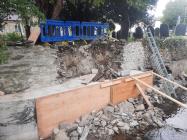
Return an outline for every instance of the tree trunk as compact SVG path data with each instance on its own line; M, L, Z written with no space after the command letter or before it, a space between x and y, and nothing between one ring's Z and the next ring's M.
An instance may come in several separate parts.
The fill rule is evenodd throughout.
M54 7L52 17L52 19L59 19L60 13L62 11L63 7L63 0L57 0Z
M30 34L30 28L32 28L28 25L25 25L26 38L27 40L29 38Z

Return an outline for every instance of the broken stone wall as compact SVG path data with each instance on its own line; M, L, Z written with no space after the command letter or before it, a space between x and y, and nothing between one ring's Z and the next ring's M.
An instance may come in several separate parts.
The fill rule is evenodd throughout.
M119 43L103 42L99 42L101 43L94 43L93 45L75 46L63 47L59 48L59 50L57 54L58 60L58 73L61 77L66 78L70 78L78 76L92 73L93 68L94 69L100 69L104 67L108 66L117 71L118 70L120 69L123 56L123 45Z
M144 48L141 42L136 42L130 43L126 45L124 43L120 42L102 41L104 42L100 41L99 42L92 44L81 46L77 46L63 47L59 48L57 55L58 59L58 74L64 79L92 73L92 69L101 69L107 67L109 67L116 71L116 72L133 70L142 69L144 69L146 64L146 57Z

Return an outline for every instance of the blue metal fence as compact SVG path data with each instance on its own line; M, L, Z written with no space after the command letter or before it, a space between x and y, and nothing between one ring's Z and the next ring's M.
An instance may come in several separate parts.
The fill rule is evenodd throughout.
M110 26L106 23L92 22L86 22L68 21L60 21L52 20L48 20L44 23L42 23L40 24L41 32L41 41L44 42L54 42L65 41L84 40L94 40L103 36L106 34L109 27Z

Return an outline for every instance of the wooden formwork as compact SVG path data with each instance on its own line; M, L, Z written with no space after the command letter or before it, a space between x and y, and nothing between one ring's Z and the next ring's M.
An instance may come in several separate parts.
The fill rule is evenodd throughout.
M139 94L139 92L136 86L136 81L129 77L125 77L120 79L122 80L120 81L123 81L119 84L111 86L111 103L113 104L117 104L128 99L129 98L134 98L138 96ZM153 84L153 77L151 73L149 72L145 73L135 76L137 77L135 78L137 78L143 81L152 86ZM147 88L143 85L140 86L142 87L144 91Z
M53 129L58 126L62 122L72 122L81 116L89 113L94 110L98 110L110 103L115 104L119 103L128 99L129 98L134 98L138 96L139 92L136 87L136 81L129 77L124 77L111 81L107 81L86 86L64 92L61 92L57 94L48 96L47 97L43 97L36 99L36 103L37 121L39 136L41 138L47 138L51 134ZM145 82L150 85L154 84L153 83L153 77L152 72L146 72L141 74L133 76ZM144 91L145 86L141 85Z

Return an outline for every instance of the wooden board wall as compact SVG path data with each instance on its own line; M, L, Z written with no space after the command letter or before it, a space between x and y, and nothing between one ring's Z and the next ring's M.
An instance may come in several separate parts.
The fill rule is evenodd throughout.
M81 116L86 114L89 113L94 110L98 110L107 105L110 101L110 87L102 88L100 87L100 83L96 85L88 86L74 90L63 93L58 94L42 98L36 100L37 119L39 135L40 138L45 138L49 136L54 128L57 127L60 122L71 122L75 120Z
M33 44L35 44L40 34L40 28L38 27L32 27L30 36L29 36L28 40L33 42Z
M128 99L129 98L134 98L138 96L139 95L139 91L137 89L135 83L136 85L136 80L135 82L132 78L128 77L130 78L124 78L120 81L122 81L120 84L112 86L111 89L111 103L113 104L117 104ZM153 85L153 77L151 73L146 73L143 75L138 76L136 77L150 85ZM140 84L143 90L145 90L146 87Z
M62 93L57 94L44 97L37 99L36 100L37 121L38 127L39 137L42 138L46 138L51 134L53 129L58 126L60 122L71 122L75 121L79 117L89 113L94 110L98 110L102 108L108 104L109 103L117 104L118 103L128 99L129 98L137 97L138 93L137 89L135 85L137 83L131 78L127 77L125 78L120 78L111 82L116 85L113 85L112 87L111 83L98 83L100 84L91 85L83 87ZM153 84L153 77L151 72L147 72L136 76L138 78L151 85Z

